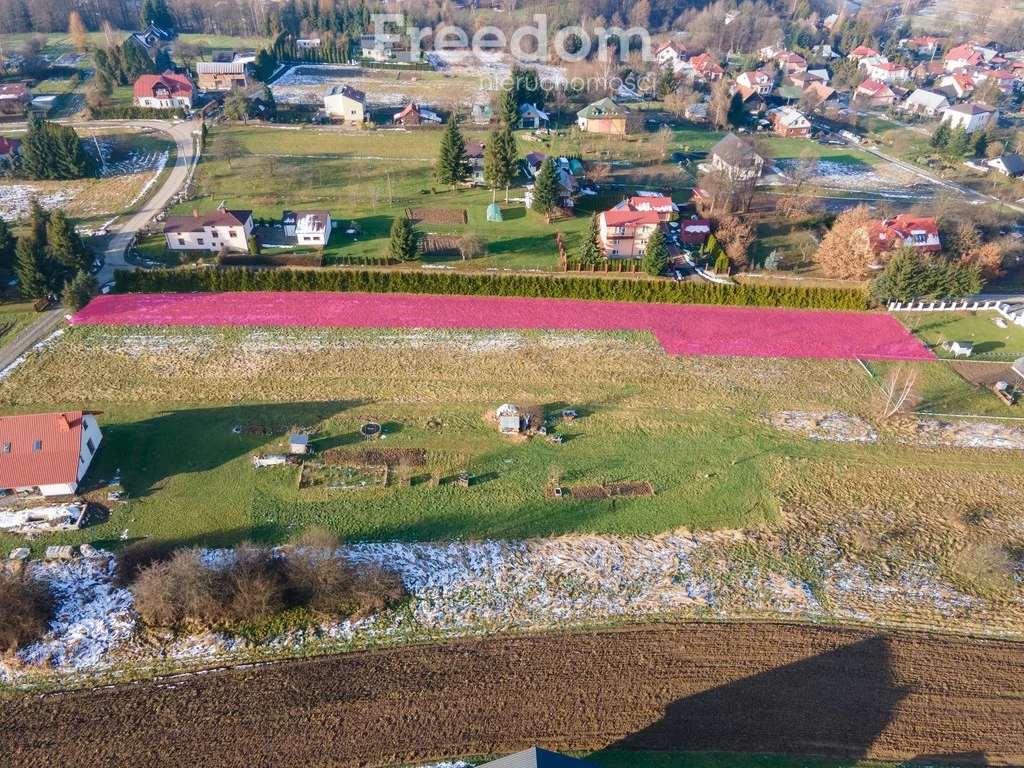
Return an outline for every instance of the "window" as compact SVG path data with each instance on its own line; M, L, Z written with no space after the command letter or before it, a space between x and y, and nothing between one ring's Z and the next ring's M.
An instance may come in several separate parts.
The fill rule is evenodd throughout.
M230 229L228 234L229 238L235 238L237 235L236 231Z
M186 244L186 240L185 242L184 238L178 238L178 244L182 246L185 246Z
M211 236L214 240L215 239L218 237L217 231L215 230L211 230Z
M9 454L11 451L12 446L10 442L5 442L3 443L3 447L2 449L4 454Z
M86 442L86 446L90 454L94 454L96 449L95 445L91 438L87 438Z
M617 256L619 255L619 251L617 249L613 249L611 253L612 256Z
M198 238L197 240L197 244L201 246L204 245L204 241L203 238Z
M922 244L926 242L926 235L923 233L913 233L913 239L914 243L918 244Z
M42 448L42 441L40 440L36 440L33 445L33 451L36 452L41 452Z

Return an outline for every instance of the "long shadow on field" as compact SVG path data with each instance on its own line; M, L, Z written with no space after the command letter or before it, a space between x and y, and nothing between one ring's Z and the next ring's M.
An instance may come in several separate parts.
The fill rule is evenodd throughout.
M909 690L896 685L890 671L888 639L875 637L729 683L669 704L661 720L614 743L610 750L714 751L852 757L866 756L879 734L885 729ZM702 675L698 665L692 672L696 677Z
M165 480L178 475L213 471L237 458L261 449L271 453L288 453L287 436L292 428L306 428L351 409L364 405L369 401L348 401L245 405L165 411L145 420L103 425L103 444L97 465L89 471L93 476L110 478L116 468L121 470L122 484L131 498L144 497L159 489ZM222 492L230 489L217 487L215 479L211 485L212 492Z

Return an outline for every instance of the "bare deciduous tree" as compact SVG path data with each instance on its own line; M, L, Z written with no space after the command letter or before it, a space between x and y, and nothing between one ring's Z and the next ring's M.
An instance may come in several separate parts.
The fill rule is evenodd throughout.
M909 409L914 403L917 378L916 372L901 363L893 368L883 380L881 390L881 406L880 411L882 419L887 419L897 414L902 413Z

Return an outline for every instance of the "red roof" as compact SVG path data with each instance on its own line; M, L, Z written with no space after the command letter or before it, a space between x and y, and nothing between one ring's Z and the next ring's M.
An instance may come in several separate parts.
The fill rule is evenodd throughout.
M77 483L81 448L82 411L0 417L0 488L7 489L73 483Z
M410 102L402 111L395 115L394 120L401 120L410 115L414 114L418 116L420 115L420 111L416 103Z
M22 140L0 136L0 156L6 156L14 152L19 150L22 144Z
M983 58L981 54L970 44L964 44L951 49L944 58L945 61L963 61L969 64L976 64L981 62Z
M616 226L650 224L656 224L660 223L659 214L655 211L647 211L617 210L613 209L602 213L601 216L604 222L608 226Z
M892 219L872 222L867 229L873 249L880 252L904 242L925 251L936 252L942 250L935 218L931 217L916 217L901 215Z
M886 84L875 80L868 79L861 83L857 88L858 91L862 91L871 95L875 95L884 90L888 90L890 88Z
M661 44L654 52L655 56L666 50L674 50L678 53L685 53L686 49L685 45L675 42L672 39Z
M192 97L193 87L188 77L168 72L161 75L142 75L134 82L134 96L140 98L153 97L156 89L161 86L167 90L171 97L187 96Z
M861 57L868 57L877 56L878 52L868 46L860 45L851 51L850 56Z
M632 196L615 207L616 210L652 210L664 212L676 211L676 207L671 198L667 196Z

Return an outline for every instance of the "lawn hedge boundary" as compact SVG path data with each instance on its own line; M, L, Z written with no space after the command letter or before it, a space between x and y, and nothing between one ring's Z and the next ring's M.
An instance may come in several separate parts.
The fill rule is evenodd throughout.
M475 275L434 272L343 270L258 270L230 267L198 270L162 269L129 271L119 270L115 273L115 291L119 293L155 293L297 291L392 293L554 298L652 303L695 304L859 311L868 310L868 294L862 290L741 284L732 286L707 283L577 277L570 278L532 275Z

